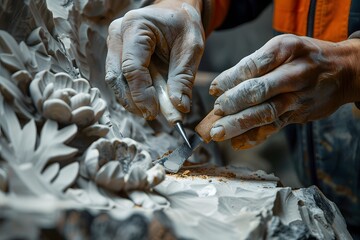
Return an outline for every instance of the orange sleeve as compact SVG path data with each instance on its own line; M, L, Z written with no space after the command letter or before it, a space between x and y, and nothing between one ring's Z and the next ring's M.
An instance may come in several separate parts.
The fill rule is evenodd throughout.
M208 36L212 31L220 26L223 22L224 21L229 9L230 4L230 0L204 0L203 3L203 15L202 17L206 36Z

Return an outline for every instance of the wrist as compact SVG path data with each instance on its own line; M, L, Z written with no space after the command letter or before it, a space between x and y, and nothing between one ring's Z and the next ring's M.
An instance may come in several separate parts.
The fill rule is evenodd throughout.
M349 36L349 39L355 39L360 40L360 31L357 31L353 33ZM360 111L360 100L358 99L359 100L355 100L355 105ZM358 87L360 83L359 74L358 74L355 79L355 82L356 80ZM360 93L358 88L357 91L354 95L359 97ZM359 55L357 55L357 59L359 59L360 57Z
M349 59L348 60L350 66L349 69L350 73L351 71L349 84L347 84L347 91L346 93L348 97L349 97L348 102L355 102L357 107L359 108L360 106L360 64L359 66L360 58L360 39L350 39L345 41L348 48Z

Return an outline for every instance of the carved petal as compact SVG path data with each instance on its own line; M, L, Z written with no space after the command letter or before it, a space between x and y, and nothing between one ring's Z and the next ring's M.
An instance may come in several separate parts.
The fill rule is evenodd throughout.
M84 79L81 78L79 79L74 80L73 84L73 88L78 92L81 92L88 93L90 89L90 85L89 85L88 81L87 81Z
M76 124L80 127L83 127L88 126L93 123L94 123L94 113L93 109L89 106L84 106L82 107L81 107L72 111L72 122Z
M71 110L69 106L63 101L58 99L49 99L44 102L43 109L43 113L44 117L57 121L61 123L69 123L71 120Z
M99 151L96 149L90 149L92 150L88 150L85 157L85 162L86 172L86 176L83 177L95 177L96 173L100 167L98 161L99 163L98 157L99 159Z
M53 94L54 90L54 85L53 83L49 83L45 88L43 94L43 100L46 100Z
M70 99L72 95L71 96L72 92L71 91L67 91L67 89L55 89L55 90L49 98L50 99L58 99L63 100L66 104L70 106L70 101L71 103Z
M97 99L93 104L92 102L92 106L93 108L95 113L95 117L96 121L98 121L105 111L107 106L106 102L102 99Z
M36 107L39 112L42 112L43 97L43 93L45 89L49 84L53 83L54 78L53 74L46 71L42 71L38 73L37 73L31 83L29 88L31 97Z
M157 185L165 179L165 174L166 176L165 170L163 166L159 164L156 164L155 166L151 168L146 172L147 174L147 181L149 186L152 187L156 186Z
M108 133L110 128L105 125L99 124L95 124L93 125L92 125L83 129L82 131L85 135L91 137L89 136L105 137Z
M71 109L73 109L73 110L83 106L89 106L90 104L91 98L90 94L86 93L79 93L72 97L71 96L70 103Z
M93 102L97 100L98 99L100 99L100 93L99 89L95 88L91 88L90 91L91 98L91 102Z
M124 173L122 172L121 165L116 161L110 161L102 167L96 175L95 182L101 186L114 191L118 191L122 190L125 184L124 177Z
M145 170L145 169L138 167L132 167L129 172L126 176L125 181L126 179L126 190L141 189L145 189L148 187L147 184L147 176Z
M71 88L73 84L73 80L68 74L64 73L59 73L55 74L55 89L58 90L58 89Z

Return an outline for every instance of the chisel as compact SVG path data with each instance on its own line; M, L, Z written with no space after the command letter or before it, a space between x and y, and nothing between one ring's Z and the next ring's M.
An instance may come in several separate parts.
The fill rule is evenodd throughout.
M197 149L201 143L209 143L211 140L210 131L214 122L221 118L221 116L215 115L213 109L195 128L196 133L189 139L191 147L190 147L184 142L180 147L176 148L173 152L166 156L156 161L156 163L160 163L164 166L166 171L174 173L178 172L181 167L185 161L192 155L193 151Z
M153 64L150 64L150 71L153 81L153 85L155 88L159 102L161 112L168 122L170 124L176 129L184 140L186 144L189 148L191 148L191 144L190 144L183 126L182 123L182 119L183 119L182 115L173 105L169 97L166 82L164 78Z

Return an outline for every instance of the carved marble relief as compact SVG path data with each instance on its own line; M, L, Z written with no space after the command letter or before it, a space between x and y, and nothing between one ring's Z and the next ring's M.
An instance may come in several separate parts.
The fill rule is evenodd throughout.
M11 238L20 237L31 239L39 237L39 230L47 227L40 218L48 218L53 227L68 217L65 211L91 211L94 218L98 219L99 210L107 210L108 222L116 220L120 229L114 235L126 239L128 228L121 227L131 223L131 216L138 214L144 225L144 236L154 237L160 231L151 231L152 223L174 238L199 238L214 239L231 237L242 239L263 237L269 239L285 236L300 238L312 236L319 239L330 237L349 238L344 220L335 205L326 199L317 188L295 190L277 187L278 178L261 172L251 172L245 169L207 168L202 172L195 169L188 169L176 175L167 175L161 165L154 165L153 161L177 146L181 141L161 118L150 123L125 111L115 100L113 93L109 90L104 81L107 27L114 18L119 17L129 10L140 6L141 1L93 0L0 0L0 210L0 235ZM75 236L64 230L71 223L65 222L60 231L64 235ZM14 230L14 226L26 227L27 231L24 235ZM197 123L198 116L190 116L190 123ZM18 216L24 216L33 220L24 222ZM321 201L322 205L315 201L315 197Z

